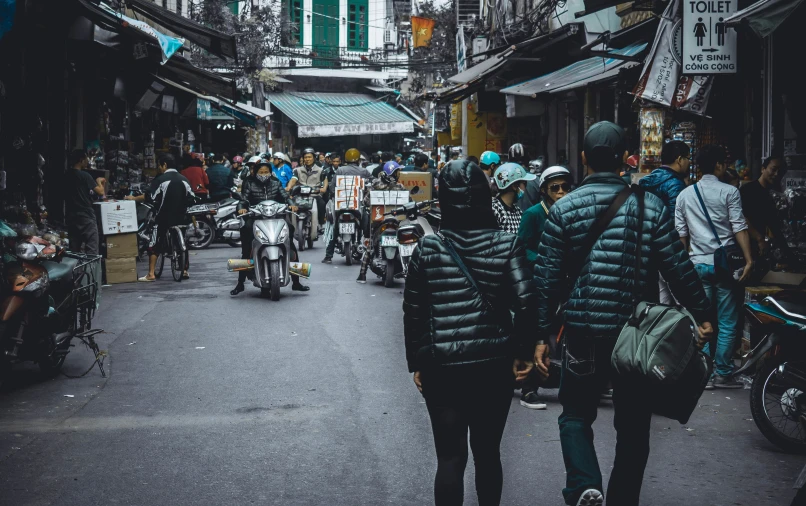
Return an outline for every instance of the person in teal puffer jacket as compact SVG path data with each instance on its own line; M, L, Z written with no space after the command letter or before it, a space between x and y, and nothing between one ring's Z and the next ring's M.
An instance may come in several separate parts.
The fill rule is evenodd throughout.
M608 504L638 506L643 475L649 454L651 412L641 383L620 381L611 375L610 359L617 337L633 311L634 264L638 233L642 235L642 266L638 291L642 300L657 300L658 272L668 281L674 294L696 319L701 338L713 332L709 319L710 305L700 280L676 232L672 217L661 199L650 193L644 193L643 227L638 231L639 207L636 194L630 196L594 244L590 253L582 252L588 232L628 184L617 174L627 155L624 130L611 122L594 124L584 137L582 159L592 172L576 190L552 206L539 247L534 278L538 295L537 339L548 340L558 305L563 301L564 353L559 399L564 410L559 418L560 439L567 471L564 497L567 505L603 505L604 489L594 447L592 425L596 417L600 394L609 380L613 380L614 425L617 432L616 455L608 488ZM536 369L548 368L546 349L538 348L535 358Z
M639 185L646 190L659 197L664 203L672 216L674 216L677 196L687 187L683 179L689 172L691 151L688 145L681 141L671 141L663 146L661 158L662 166L640 180Z

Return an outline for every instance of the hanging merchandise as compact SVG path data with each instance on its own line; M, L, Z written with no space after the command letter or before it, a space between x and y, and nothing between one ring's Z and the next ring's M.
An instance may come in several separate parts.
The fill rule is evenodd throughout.
M662 109L654 108L643 108L640 113L641 151L641 155L639 171L644 173L648 173L661 166L661 154L663 143L664 113Z

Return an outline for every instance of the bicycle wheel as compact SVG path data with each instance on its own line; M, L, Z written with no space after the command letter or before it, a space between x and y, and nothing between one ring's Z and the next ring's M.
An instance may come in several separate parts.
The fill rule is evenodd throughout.
M179 283L182 279L182 275L186 267L186 260L187 252L182 250L181 246L178 242L178 240L175 236L175 234L171 234L171 247L172 251L171 258L171 267L173 279Z
M155 268L155 278L159 279L160 278L164 268L165 256L161 252L158 256Z

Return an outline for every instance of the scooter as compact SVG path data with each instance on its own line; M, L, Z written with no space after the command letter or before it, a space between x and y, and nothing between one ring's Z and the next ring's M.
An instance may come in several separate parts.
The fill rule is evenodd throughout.
M796 453L806 453L806 306L802 292L784 291L772 296L766 296L761 303L746 303L745 308L753 326L758 328L764 336L759 342L745 357L746 363L734 372L736 376L756 367L750 392L751 414L758 428L767 439L785 452Z
M78 338L93 350L102 373L105 377L101 361L102 355L93 337L103 330L90 327L96 308L97 294L101 284L100 256L68 253L38 237L24 237L15 239L7 238L3 250L6 261L3 268L3 284L0 299L0 385L7 376L13 364L26 361L36 362L45 376L52 376L59 372L71 348L73 339Z
M254 237L252 245L252 260L254 267L249 274L255 286L261 289L261 295L270 297L273 302L279 300L280 288L291 283L290 268L291 242L289 226L285 218L287 214L293 214L288 205L266 200L251 208L244 216L254 218L253 229Z
M383 277L385 287L393 287L395 277L403 277L407 275L409 262L415 248L424 237L435 233L430 221L439 221L439 213L429 211L431 206L439 201L429 200L420 202L410 202L384 215L390 217L388 225L381 234L379 240L381 257L385 262ZM398 221L396 217L401 215L406 217L403 221L398 223L396 227L391 220ZM429 219L425 217L430 214ZM388 224L385 219L384 224Z
M197 204L188 208L188 215L194 218L194 223L187 228L186 239L190 249L205 249L215 242L225 242L233 247L240 247L240 220L237 216L237 207L239 200L231 197L218 202Z
M334 221L338 228L338 232L337 239L341 249L341 254L345 257L347 266L352 265L354 259L359 253L359 235L362 220L361 211L357 209L342 209L334 211Z
M299 184L293 187L291 191L291 196L293 200L293 205L298 207L298 219L295 226L295 238L298 243L298 250L302 251L313 248L313 243L318 237L318 232L317 228L313 226L313 216L312 211L315 205L314 194L316 194L322 185L312 186L301 185Z

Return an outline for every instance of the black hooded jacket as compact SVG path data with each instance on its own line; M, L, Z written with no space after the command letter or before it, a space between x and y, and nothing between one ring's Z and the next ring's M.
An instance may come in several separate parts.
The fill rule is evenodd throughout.
M448 163L439 176L439 198L442 215L441 233L452 243L484 295L479 294L451 256L441 239L436 235L427 236L416 249L410 262L404 295L404 329L408 369L412 372L459 364L510 363L515 358L529 359L534 354L535 334L530 322L537 308L536 294L523 243L514 235L500 231L492 211L488 180L479 167L473 163L462 160ZM493 309L487 309L484 298L490 303Z
M273 177L269 177L267 181L263 182L259 181L256 176L252 175L244 180L242 184L242 200L239 205L239 209L246 209L263 201L270 200L282 203L289 203L289 197L281 182L277 179Z

